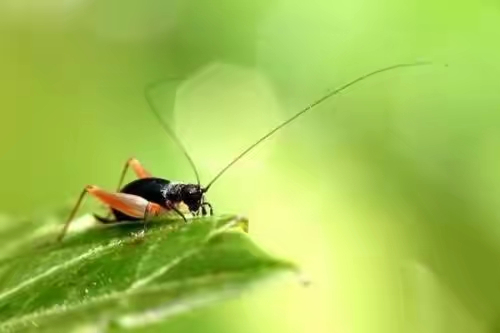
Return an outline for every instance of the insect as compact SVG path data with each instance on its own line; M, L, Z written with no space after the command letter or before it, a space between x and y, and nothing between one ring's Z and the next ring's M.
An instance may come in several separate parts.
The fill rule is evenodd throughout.
M231 167L259 144L303 114L322 103L326 100L359 82L378 74L399 68L428 65L428 62L416 62L399 64L379 69L361 76L326 94L274 128L251 145L238 155L223 168L216 175L206 186L201 186L198 172L194 163L181 142L163 119L155 106L149 93L155 85L150 85L145 91L145 96L151 110L164 130L178 145L189 162L195 174L197 180L196 184L170 181L166 179L154 177L140 163L137 159L132 158L127 161L122 171L118 187L116 192L109 192L93 185L86 186L81 193L79 198L64 225L57 239L61 241L64 237L70 224L73 220L85 196L90 195L109 207L111 211L111 218L94 215L99 222L106 223L112 223L126 221L144 221L145 226L149 218L173 212L177 213L183 220L187 222L185 215L179 208L181 204L186 205L193 216L206 216L208 207L208 214L213 215L213 206L206 200L205 195L214 183ZM138 178L122 187L126 173L131 168Z

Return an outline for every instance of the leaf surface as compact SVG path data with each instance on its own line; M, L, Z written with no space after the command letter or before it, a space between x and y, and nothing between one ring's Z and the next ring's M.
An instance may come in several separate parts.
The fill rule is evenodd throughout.
M238 295L256 282L281 273L292 272L296 269L291 263L271 257L254 245L245 232L249 224L244 218L233 216L222 216L209 218L197 218L186 224L180 221L160 220L149 223L146 234L140 233L144 226L136 223L115 225L90 229L70 236L61 243L47 242L30 242L0 262L0 332L67 332L82 325L100 326L105 330L110 327L130 327L154 322L227 297Z

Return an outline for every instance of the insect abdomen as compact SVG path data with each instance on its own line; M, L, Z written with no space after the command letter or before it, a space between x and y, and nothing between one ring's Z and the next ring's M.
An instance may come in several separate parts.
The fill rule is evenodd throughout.
M164 207L166 200L165 195L167 186L171 181L159 178L143 178L141 179L137 179L129 183L122 188L120 192L139 196L151 202L156 203ZM138 218L132 217L114 209L112 211L116 221L130 221L141 220ZM101 219L97 218L102 222L106 222Z

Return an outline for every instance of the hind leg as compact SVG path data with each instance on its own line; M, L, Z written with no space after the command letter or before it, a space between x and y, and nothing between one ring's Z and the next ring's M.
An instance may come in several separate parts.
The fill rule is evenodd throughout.
M126 162L123 168L121 173L116 191L119 192L123 184L126 175L129 168L133 168L132 169L137 177L138 178L147 178L152 176L152 174L144 168L140 162L135 158L129 158ZM106 216L107 217L94 216L98 221L105 223L117 222L111 218L113 214L111 209Z
M132 168L134 172L138 178L147 178L152 176L150 172L146 170L136 158L129 158L125 164L120 177L117 189L117 191L120 191L122 185L125 178L127 172L129 168Z
M125 214L132 217L139 218L151 217L159 215L166 212L166 209L155 203L150 202L143 198L135 195L120 193L114 193L105 191L96 186L89 185L83 190L77 202L70 215L65 223L63 229L56 240L61 241L65 235L70 224L72 222L86 195L89 194L108 206Z

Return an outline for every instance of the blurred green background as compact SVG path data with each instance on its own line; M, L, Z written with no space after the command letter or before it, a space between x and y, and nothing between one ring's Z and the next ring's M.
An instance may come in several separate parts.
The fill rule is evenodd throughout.
M162 131L149 112L141 92L148 83L166 77L173 79L155 91L155 99L196 161L205 184L227 162L268 130L329 90L369 71L396 63L430 59L436 65L393 71L363 82L312 111L247 156L222 178L207 196L218 212L248 215L252 238L271 253L297 261L313 284L305 289L293 282L269 285L244 297L180 316L172 321L137 332L377 332L500 332L500 61L500 3L496 1L406 0L321 0L299 1L271 0L242 1L116 0L1 0L0 5L0 105L1 211L7 215L25 216L53 210L73 201L86 183L114 189L124 160L133 155L158 176L193 182L193 174L179 149Z

